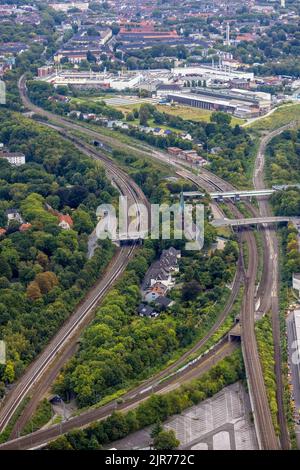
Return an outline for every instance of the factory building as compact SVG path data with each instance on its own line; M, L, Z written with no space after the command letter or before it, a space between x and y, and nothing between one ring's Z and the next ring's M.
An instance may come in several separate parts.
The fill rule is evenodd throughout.
M135 26L128 27L128 25L121 27L118 35L118 39L122 41L137 41L137 40L145 42L150 41L172 41L175 39L179 39L179 36L176 30L166 31L162 31L155 28L155 25L148 23L142 23Z
M132 73L120 75L116 75L108 73L99 73L88 71L60 71L56 73L43 78L44 80L54 85L54 86L61 85L67 86L70 85L79 88L111 88L120 91L130 88L137 88L142 79L142 74Z
M225 100L217 99L213 97L204 96L200 96L196 94L186 93L187 94L181 93L169 93L167 96L169 101L175 102L183 105L198 108L204 109L212 111L221 111L228 112L234 114L236 107Z
M219 90L203 88L199 88L194 90L194 93L174 93L170 92L167 96L169 101L188 106L214 111L221 111L233 114L238 117L243 118L249 118L258 116L264 114L271 109L271 95L267 93L257 93L239 89L223 90Z
M211 111L220 111L232 114L238 117L243 118L250 118L255 117L260 115L260 109L257 103L239 101L224 97L225 98L219 98L208 94L206 95L201 95L189 93L168 93L168 100L185 106L189 106L203 109Z

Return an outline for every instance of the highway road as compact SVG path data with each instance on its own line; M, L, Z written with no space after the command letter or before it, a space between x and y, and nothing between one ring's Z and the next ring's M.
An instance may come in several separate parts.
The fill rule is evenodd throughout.
M271 294L269 298L269 303L264 306L262 313L267 313L270 309L272 313L272 323L274 343L276 384L277 386L276 390L278 409L278 418L280 430L280 438L282 449L290 449L290 444L285 415L283 397L283 392L284 388L282 374L282 357L280 335L279 286L279 282L278 263L279 257L278 240L274 229L269 227L265 229L265 236L269 245L270 255L266 261L268 267L269 277L269 282L268 289ZM253 185L256 189L260 190L265 188L264 178L265 162L265 154L267 146L273 138L280 134L284 131L295 126L297 122L292 122L287 125L277 129L262 138L258 151L254 170L253 181ZM265 198L258 198L258 203L260 216L265 217L273 216L269 201Z

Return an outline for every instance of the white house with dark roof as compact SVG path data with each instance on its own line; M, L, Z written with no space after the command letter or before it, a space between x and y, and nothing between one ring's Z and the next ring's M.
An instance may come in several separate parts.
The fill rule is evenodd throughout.
M13 209L8 209L6 212L8 222L8 226L11 221L16 221L23 225L24 221L22 217L18 211L17 209L11 208Z
M144 301L148 303L155 302L161 297L165 297L167 293L175 284L174 274L179 271L178 261L181 256L181 252L173 247L168 248L170 249L163 250L160 259L156 261L151 265L146 274L142 286L142 293Z
M142 290L145 292L153 286L159 282L160 283L168 288L172 287L174 284L173 274L179 271L178 260L181 256L181 252L172 247L168 249L163 251L159 260L156 261L151 265L146 274L142 286Z

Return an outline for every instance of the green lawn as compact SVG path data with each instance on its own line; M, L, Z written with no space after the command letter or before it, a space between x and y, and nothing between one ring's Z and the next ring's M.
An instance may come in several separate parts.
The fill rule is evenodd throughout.
M73 97L69 97L71 101L71 103L78 104L93 102L100 102L106 99L112 98L115 96L108 94L102 94L104 95L95 96L91 96Z
M174 116L178 116L186 120L191 120L199 122L209 122L212 112L207 110L185 106L179 105L166 106L157 104L155 106L159 112L163 112L170 115ZM100 101L115 97L112 95L104 94L99 96L71 98L71 102L75 103L94 102ZM139 110L139 109L143 102L141 101L140 103L124 105L113 105L109 103L107 104L111 106L120 111L126 116L135 109ZM243 124L244 120L232 117L232 125ZM167 129L173 129L167 126L157 126ZM133 124L137 124L139 122L134 120ZM152 126L152 124L149 120L149 125Z
M180 117L186 120L202 121L209 122L212 112L202 109L179 105L166 106L164 105L157 105L158 111L167 113L167 114Z

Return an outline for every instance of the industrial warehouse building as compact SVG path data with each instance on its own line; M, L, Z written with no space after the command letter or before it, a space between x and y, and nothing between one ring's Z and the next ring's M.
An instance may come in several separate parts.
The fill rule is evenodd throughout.
M50 75L41 77L46 81L56 86L60 85L67 86L68 85L79 88L110 88L121 91L128 88L132 89L138 86L142 79L142 75L138 73L130 73L116 75L114 74L103 72L79 71L68 71L60 70ZM39 70L39 74L43 72Z
M225 81L236 79L241 79L250 81L250 82L254 80L254 72L246 72L234 70L229 67L215 67L204 65L195 65L197 66L177 67L173 68L171 71L174 76L179 76L183 77L190 76L196 76L201 77L207 79L215 79Z

